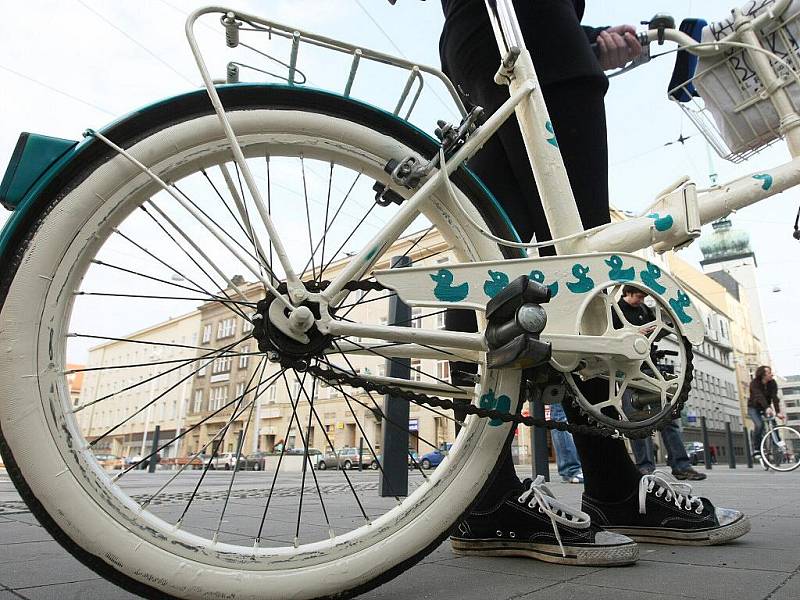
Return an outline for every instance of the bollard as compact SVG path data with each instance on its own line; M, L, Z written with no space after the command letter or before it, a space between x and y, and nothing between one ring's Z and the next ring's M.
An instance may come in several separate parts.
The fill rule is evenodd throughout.
M410 411L409 401L388 394L384 398L384 418L382 428L383 439L382 448L382 466L379 487L380 496L385 497L404 496L408 495L408 460L409 438L408 426ZM400 300L396 294L389 299L388 325L411 327L411 308ZM394 358L386 361L386 376L410 380L410 358ZM412 261L406 255L390 259L391 268L409 267Z
M725 422L725 428L726 432L728 449L729 461L729 468L734 469L736 468L736 460L735 456L734 447L733 434L729 422Z
M244 441L244 428L238 432L238 437L235 456L236 458L236 463L231 467L235 470L238 470L239 466L240 458L242 454L243 445Z
M706 469L712 469L712 464L711 460L710 447L708 433L706 422L706 419L703 415L700 419L701 425L701 429L703 438L704 450L704 460Z
M747 468L753 468L753 453L750 444L750 433L745 426L743 430L744 433L745 449L747 465Z
M363 467L364 445L364 440L362 436L360 439L359 437L359 454L358 469L359 471L363 471Z
M541 427L531 427L530 431L532 454L532 471L534 479L539 475L543 475L546 481L550 482L549 473L549 457L547 441L548 437L548 430ZM542 400L542 389L538 386L529 386L529 394L530 412L533 417L543 419L545 418L545 411L544 404Z
M160 426L156 424L153 436L151 452L151 455L149 459L148 470L149 473L155 473L156 467L158 461L157 450L159 446L160 430Z

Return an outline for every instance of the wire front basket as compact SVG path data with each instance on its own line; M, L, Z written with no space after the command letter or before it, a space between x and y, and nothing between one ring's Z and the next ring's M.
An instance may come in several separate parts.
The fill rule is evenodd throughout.
M710 58L701 58L694 76L669 91L669 96L679 101L681 108L721 158L739 164L782 138L780 119L770 99L777 89L785 89L796 112L800 106L800 90L795 75L800 69L800 1L794 1L782 16L770 21L767 27L756 33L763 48L781 58L786 64L769 57L769 61L780 81L774 89L766 89L756 73L748 50L737 47ZM704 28L703 41L712 42L732 31L732 22L723 22ZM752 12L752 17L771 5L767 4Z

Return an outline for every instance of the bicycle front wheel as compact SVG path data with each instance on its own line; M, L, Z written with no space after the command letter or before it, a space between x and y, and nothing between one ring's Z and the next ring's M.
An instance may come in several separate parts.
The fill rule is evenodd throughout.
M761 459L766 467L779 471L792 471L800 466L800 433L792 427L782 425L776 427L763 438L761 444Z
M397 575L434 548L486 484L511 427L469 417L444 462L430 475L416 465L407 496L378 485L374 471L315 470L309 449L363 445L377 467L382 427L403 430L421 456L455 435L455 418L445 411L414 405L407 423L382 418L380 397L267 360L253 337L252 315L266 295L260 278L283 279L253 198L244 187L218 120L204 94L198 93L146 110L104 133L175 188L185 203L163 192L151 177L97 141L36 200L38 215L13 236L19 245L1 274L0 288L0 451L18 490L47 530L82 562L131 591L154 597L319 598L353 596ZM237 86L220 90L228 116L294 265L309 287L323 285L395 215L398 204L377 205L373 185L393 186L384 168L388 160L434 155L436 143L389 114L327 94L280 87ZM382 376L385 363L409 361L414 383L474 401L480 389L518 401L519 372L484 370L476 391L449 384L448 360L465 358L446 349L333 338L307 357L309 363L361 377ZM395 255L413 256L416 265L503 258L497 246L463 225L448 193L436 194L399 237L380 249L379 267ZM476 179L462 169L452 177L460 201L487 230L509 237L508 225ZM366 277L338 305L334 318L380 323L392 291L375 290ZM238 456L257 450L265 468L257 473L213 469L219 455ZM414 312L413 325L436 326L439 315ZM161 462L155 476L135 469L157 454ZM80 394L70 395L70 378L83 376ZM396 202L410 192L397 188Z

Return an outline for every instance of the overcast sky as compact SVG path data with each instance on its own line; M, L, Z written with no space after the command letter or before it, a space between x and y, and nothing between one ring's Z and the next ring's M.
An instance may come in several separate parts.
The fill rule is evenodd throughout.
M14 7L13 17L6 19L0 39L0 165L7 164L19 132L30 131L76 140L87 127L96 128L154 100L194 88L201 82L182 31L186 13L204 4L188 0L138 0L134 2L110 2L100 0L29 0ZM689 174L701 187L708 185L709 157L704 142L678 108L666 100L666 90L675 55L666 56L613 82L608 96L611 201L621 209L643 211L656 193L680 176ZM438 65L438 36L442 21L439 1L399 0L392 8L386 0L262 0L257 2L230 1L229 5L277 21L393 54L400 54L425 64ZM759 291L766 322L773 361L781 374L800 373L800 333L796 311L792 310L799 288L800 243L790 237L800 195L795 189L754 207L741 211L733 218L735 226L748 230L759 263ZM686 15L721 20L733 5L719 0L589 0L584 22L595 25L635 23L667 9L679 20ZM722 182L788 160L788 152L776 146L738 167L714 157L711 165ZM201 44L207 47L214 76L220 76L226 60L221 36L205 26L197 29ZM438 97L418 117L430 132L436 117L448 116ZM691 263L701 258L697 243L680 255ZM365 94L382 94L384 89L368 89L368 82L361 82ZM665 143L676 140L680 134L691 136L685 145ZM332 74L325 73L310 81L319 86ZM0 210L0 225L9 214ZM384 88L377 79L372 88Z

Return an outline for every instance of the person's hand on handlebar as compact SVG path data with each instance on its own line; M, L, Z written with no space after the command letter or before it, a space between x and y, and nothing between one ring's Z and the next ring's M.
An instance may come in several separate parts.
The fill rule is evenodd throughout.
M615 69L624 67L627 63L636 58L642 53L642 47L635 34L635 28L630 25L621 25L608 28L600 32L596 39L598 59L603 70Z

